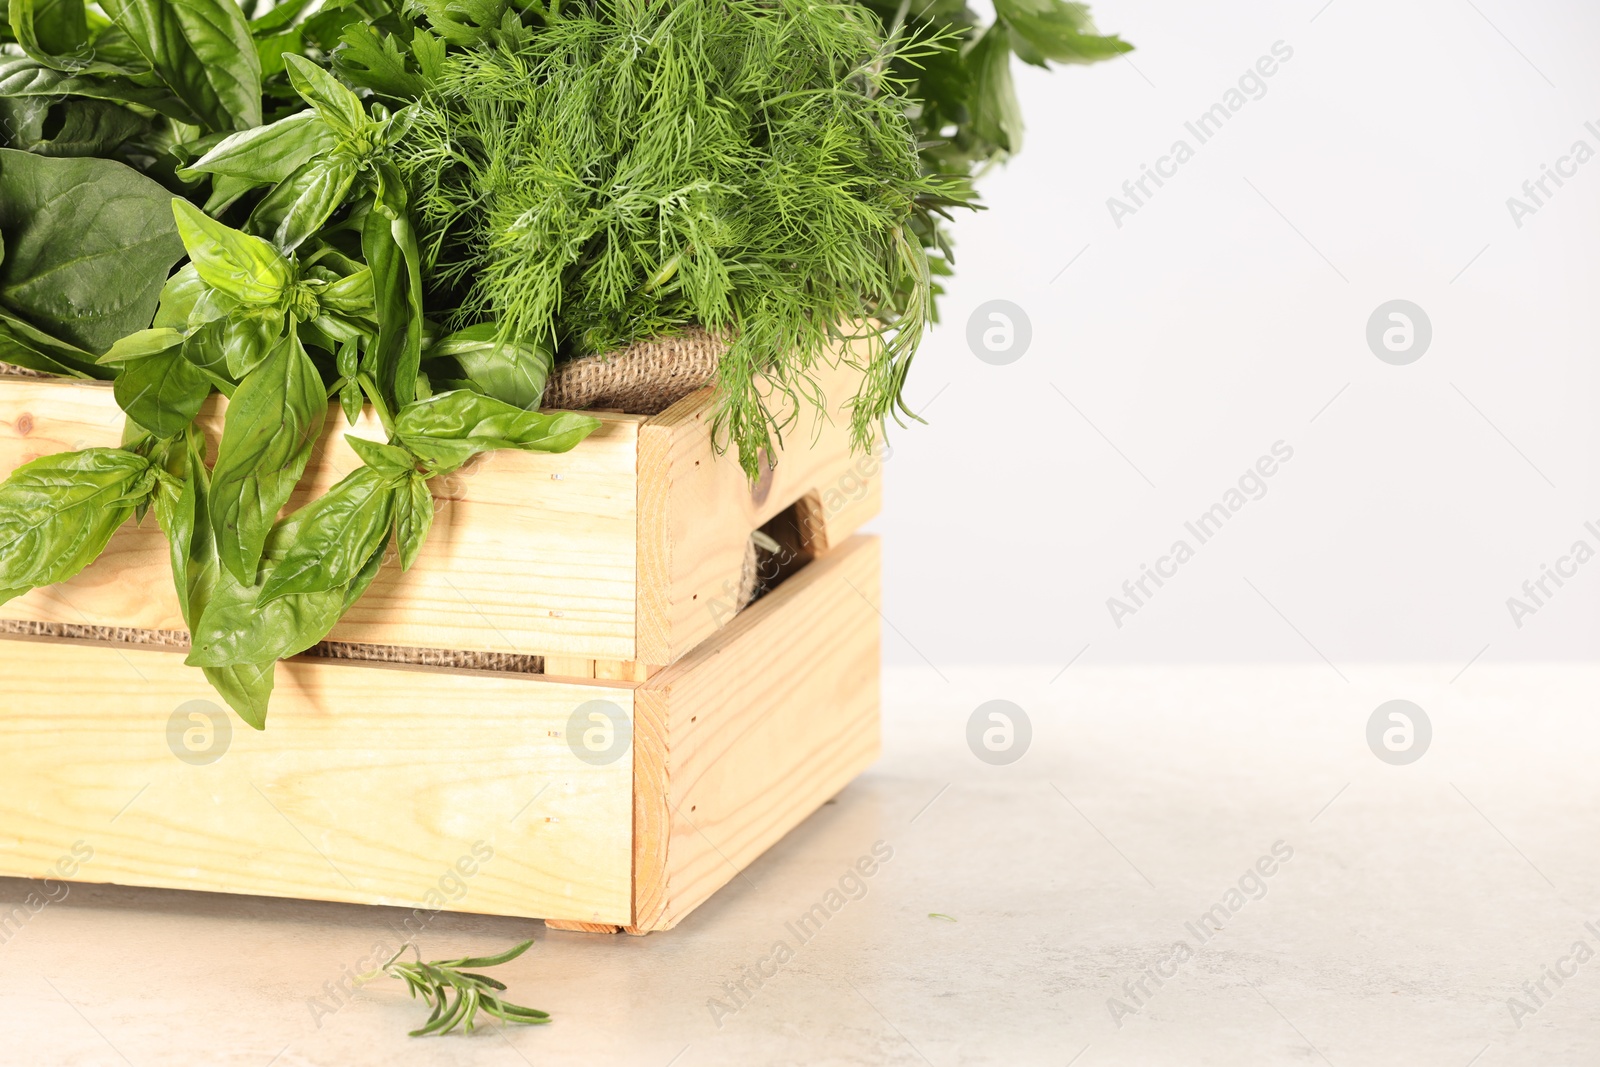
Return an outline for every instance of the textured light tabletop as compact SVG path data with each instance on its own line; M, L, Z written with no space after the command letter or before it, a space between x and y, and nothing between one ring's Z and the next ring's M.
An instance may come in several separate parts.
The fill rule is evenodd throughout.
M1057 667L887 673L885 758L674 931L642 938L554 932L524 921L440 914L420 937L430 959L495 950L532 935L537 946L501 972L515 1000L553 1013L553 1025L413 1041L403 1034L421 1018L398 984L384 980L347 995L338 987L405 914L397 910L81 885L0 937L0 1063L38 1065L511 1065L994 1064L1430 1065L1487 1067L1600 1063L1600 775L1600 667L1470 666L1343 668L1347 682L1326 666L1115 668ZM1423 757L1403 766L1380 760L1366 741L1369 717L1392 698L1423 708L1433 734ZM1020 760L995 766L968 749L969 721L982 703L1000 698L1024 709L1032 734ZM0 879L0 913L24 900L37 884ZM974 737L997 727L984 713Z

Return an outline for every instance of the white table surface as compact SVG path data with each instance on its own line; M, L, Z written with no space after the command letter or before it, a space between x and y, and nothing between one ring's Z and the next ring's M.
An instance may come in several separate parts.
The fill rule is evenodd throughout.
M320 1019L310 1006L400 915L392 909L79 885L0 945L0 1063L38 1065L522 1065L989 1064L1437 1065L1447 1067L1600 1063L1600 958L1589 960L1520 1020L1507 1006L1580 941L1600 953L1600 874L1600 666L1505 667L1478 662L1452 682L1460 666L1342 668L1348 682L1326 666L1121 668L1053 667L887 673L885 758L674 931L642 938L553 932L526 921L441 914L422 937L430 959L499 948L531 935L537 946L502 972L514 1000L553 1012L554 1024L424 1040L404 1037L420 1016L397 982L374 983ZM1027 755L1009 767L982 764L966 749L966 719L981 701L1008 698L1028 711L1034 735ZM1380 763L1364 740L1368 715L1391 697L1416 701L1434 724L1430 751L1408 767ZM894 856L805 944L787 928L881 840ZM1202 946L1191 928L1278 841L1294 853ZM784 939L794 955L730 1014L710 1004ZM1173 954L1180 940L1194 953L1116 1025L1107 999L1137 1004L1122 988ZM28 894L28 882L0 879L0 912Z

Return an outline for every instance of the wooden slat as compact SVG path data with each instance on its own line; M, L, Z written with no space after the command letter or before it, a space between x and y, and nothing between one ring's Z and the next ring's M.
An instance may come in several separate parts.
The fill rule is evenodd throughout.
M178 654L121 647L15 638L0 640L0 677L7 679L0 713L0 875L37 877L82 840L95 854L73 877L78 880L418 907L442 884L443 909L619 925L632 919L632 759L596 766L577 759L564 740L568 718L586 700L608 699L631 715L631 687L556 683L526 676L297 660L280 666L268 730L251 732L228 713L232 741L219 761L199 767L180 761L168 746L169 719L187 701L217 703L199 671L184 667ZM473 874L450 873L461 858Z
M879 748L879 545L876 538L857 536L809 565L677 663L635 690L635 912L631 932L669 929L877 759Z
M392 561L330 636L334 640L430 648L450 648L635 660L637 522L635 472L641 416L602 414L602 429L570 453L553 456L516 452L487 454L459 473L433 482L438 508L430 539L414 569L403 575ZM127 527L114 538L105 555L69 583L32 592L0 608L0 618L170 630L183 629L162 535L152 519L142 528ZM0 382L0 476L45 453L119 443L123 420L108 386L96 383L6 379ZM369 412L352 428L334 408L306 480L290 506L312 499L360 464L343 434L381 439L381 430ZM213 397L202 423L215 430L226 402Z
M841 543L880 511L882 451L869 455L851 453L847 404L859 387L860 373L843 364L822 372L823 390L832 413L831 421L817 423L810 411L803 412L790 431L769 477L752 489L732 452L719 454L713 439L714 404L711 389L690 395L639 428L639 534L638 661L670 665L732 620L749 535L785 509L800 502L806 526L822 548Z

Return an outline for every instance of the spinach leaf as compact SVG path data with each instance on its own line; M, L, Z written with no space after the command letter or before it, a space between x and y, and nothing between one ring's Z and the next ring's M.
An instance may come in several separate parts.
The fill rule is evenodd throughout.
M294 279L293 267L276 248L262 239L240 232L214 220L185 200L173 198L171 203L180 236L200 277L207 285L244 304L272 305L280 302Z
M114 372L97 365L92 354L40 331L21 319L0 310L0 362L52 374L78 378L111 378Z
M125 144L149 133L149 123L144 117L116 104L100 100L66 100L55 105L53 110L61 122L45 137L43 127L33 139L13 138L11 146L46 156L71 157L94 156L109 157Z
M288 331L261 365L249 374L234 393L227 412L219 454L213 472L209 505L220 559L227 570L240 582L253 584L267 537L277 516L301 478L325 418L328 403L320 375L301 344L291 318Z
M88 158L46 158L18 150L0 149L0 230L7 254L0 266L0 304L37 327L89 352L102 352L119 338L149 325L167 275L184 252L169 208L171 193L118 161Z
M396 416L394 438L440 474L456 468L480 452L507 448L554 453L568 451L600 426L599 419L571 412L547 413L527 411L469 390L454 390L406 406Z
M317 593L343 589L353 581L387 535L393 518L393 481L372 467L362 466L335 485L326 495L300 510L297 537L271 569L262 587L257 603L261 608L286 595ZM408 469L401 478L410 478Z
M101 0L104 10L128 36L160 80L200 118L203 126L215 132L259 126L262 119L260 63L243 12L233 0Z
M452 358L459 364L468 381L462 385L517 407L529 410L538 409L554 358L548 345L501 340L499 326L494 323L485 323L463 329L440 340L428 352L428 358Z
M95 99L144 106L183 123L197 124L197 118L191 110L163 87L142 85L130 78L113 75L76 74L59 71L30 57L0 54L0 98L53 100L68 97Z
M0 603L33 588L57 583L73 576L98 557L118 528L150 497L158 478L148 458L120 449L95 448L46 456L17 468L0 487Z

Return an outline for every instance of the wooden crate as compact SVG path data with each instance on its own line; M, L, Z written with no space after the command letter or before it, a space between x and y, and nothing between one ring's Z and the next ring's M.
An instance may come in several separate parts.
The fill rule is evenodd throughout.
M551 672L580 677L645 678L649 668L671 664L714 633L731 616L750 533L792 506L799 506L814 542L823 549L841 543L877 512L881 501L878 457L851 453L844 416L814 427L803 416L769 474L753 489L736 463L712 446L712 390L694 393L656 417L601 413L602 428L568 454L550 455L505 451L483 455L460 473L431 483L440 504L430 538L410 573L388 566L329 637L335 641L549 656ZM102 558L68 583L34 591L0 607L0 619L178 631L184 629L162 534L153 520L118 532ZM119 443L124 420L107 384L5 378L0 384L0 477L41 454ZM334 407L293 508L321 493L360 464L344 434L383 439L370 411L352 427ZM856 374L842 366L824 382L828 398L841 403L855 392ZM216 396L200 418L215 432L226 402Z
M667 668L643 682L580 680L297 658L281 665L269 728L263 734L239 727L183 747L173 742L199 701L217 705L199 671L183 666L181 653L130 646L34 638L0 638L0 875L77 880L402 906L417 909L402 922L411 931L437 910L538 917L569 928L642 931L669 929L857 775L878 755L879 557L877 539L857 535L818 558ZM613 762L588 762L568 743L575 710L606 700L628 721L632 741ZM222 754L200 766L177 757L179 749Z

